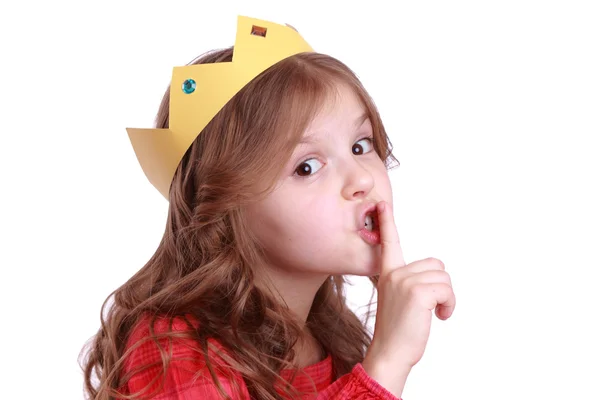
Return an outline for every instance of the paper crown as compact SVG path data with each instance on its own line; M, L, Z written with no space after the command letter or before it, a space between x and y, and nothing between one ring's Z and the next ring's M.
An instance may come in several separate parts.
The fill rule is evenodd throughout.
M276 63L295 54L314 51L311 47L294 28L262 20L242 16L238 16L236 37L232 62L225 62L174 67L170 86L169 125L168 129L150 129L126 128L137 158L147 178L168 201L171 182L178 165L191 144L211 120L225 105L230 99L255 77Z

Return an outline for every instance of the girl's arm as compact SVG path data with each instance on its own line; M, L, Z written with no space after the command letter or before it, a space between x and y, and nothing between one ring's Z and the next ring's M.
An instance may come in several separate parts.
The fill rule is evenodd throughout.
M320 392L316 400L370 400L398 400L398 398L382 386L366 372L361 363L357 363L353 368L351 372L342 376L328 387L324 391Z
M146 394L155 393L152 400L171 400L222 399L221 394L215 386L206 366L202 362L195 351L189 346L176 343L171 347L174 359L169 366L167 372L163 374L162 359L156 344L152 341L147 341L136 349L127 360L124 374L133 373L124 390L125 394L133 394L143 390ZM342 376L317 395L316 400L396 400L399 399L382 386L365 371L361 363L357 363L350 373ZM250 396L243 380L237 373L235 377L235 383L240 388L241 397L233 388L226 376L218 374L219 380L224 390L231 398L241 400L249 400ZM154 365L138 373L134 372L140 365ZM165 342L164 350L170 348Z
M163 373L162 355L158 344L152 340L146 340L132 351L125 360L123 376L129 375L127 383L121 390L122 394L130 395L143 391L142 396L154 393L151 399L162 400L223 399L221 393L215 385L202 356L198 353L196 344L192 339L174 338L171 343L166 339L159 339L160 348L171 353L172 359L167 370ZM317 395L316 400L399 400L393 394L367 373L362 364L358 362L349 373L342 376ZM230 378L218 372L216 367L218 380L224 391L232 398L238 400L250 400L250 395L243 379L239 374L234 374L234 384L230 384ZM132 338L134 343L148 335L148 329L138 327ZM176 331L187 327L182 322L176 319L172 328ZM165 329L161 320L155 330L161 333Z
M157 365L148 369L141 373L133 375L127 384L126 393L133 394L145 388L151 392L158 388L163 378L164 383L161 389L151 399L156 400L174 400L219 399L223 398L213 382L206 368L198 365L196 353L189 350L189 360L181 361L173 361L169 367L166 374L162 374L162 365ZM316 400L399 400L397 398L366 373L361 363L355 365L351 372L341 377L317 395ZM161 359L156 348L156 343L148 342L139 348L139 353L131 355L144 365L148 362L155 362ZM231 398L241 400L249 400L250 396L242 378L236 375L236 382L241 390L242 395L235 393L225 376L219 376L219 380L225 391ZM185 356L185 349L174 345L174 356ZM129 363L134 368L136 363Z

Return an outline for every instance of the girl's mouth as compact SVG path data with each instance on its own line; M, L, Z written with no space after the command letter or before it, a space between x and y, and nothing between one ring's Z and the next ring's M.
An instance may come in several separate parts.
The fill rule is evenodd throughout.
M379 231L379 225L378 221L377 214L371 212L366 215L364 227L367 231Z
M380 238L379 223L376 211L367 213L365 218L364 227L358 232L362 239L369 244L374 246L380 243Z

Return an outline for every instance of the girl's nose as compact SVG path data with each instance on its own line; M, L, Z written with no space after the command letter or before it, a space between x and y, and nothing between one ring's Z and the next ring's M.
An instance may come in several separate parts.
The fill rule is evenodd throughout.
M346 199L351 200L353 199L367 196L372 190L374 186L374 179L372 173L365 168L360 162L355 160L347 163L343 168L345 172L345 183L341 193Z

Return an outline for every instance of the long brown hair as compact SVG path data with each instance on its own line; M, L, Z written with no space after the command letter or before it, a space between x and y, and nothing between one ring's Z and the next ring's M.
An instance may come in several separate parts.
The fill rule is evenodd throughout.
M344 289L345 276L330 276L318 290L304 329L273 292L259 287L261 267L265 262L262 249L247 227L244 211L245 206L269 193L307 126L339 84L350 86L365 105L373 127L375 150L388 168L397 161L392 154L392 147L374 103L354 73L340 61L321 53L301 53L285 59L260 74L230 100L198 136L185 155L174 176L169 195L169 207L165 233L154 255L134 276L108 296L101 309L101 328L80 354L87 398L107 400L122 396L117 390L127 384L128 376L123 376L124 360L130 352L125 349L132 328L146 315L152 315L152 321L161 316L194 316L200 324L185 334L202 344L202 354L218 388L211 361L206 357L207 338L215 338L227 349L232 349L232 369L242 376L252 397L260 399L281 399L275 388L279 381L279 369L292 367L293 347L306 327L333 360L334 379L349 372L355 364L362 361L371 339L368 329L346 305ZM228 62L232 61L233 47L206 53L189 64ZM167 88L157 115L156 127L168 128L169 110L169 92ZM155 338L175 337L173 332L154 334ZM170 357L161 348L166 360L162 367L165 373ZM372 276L373 296L376 292L377 276Z

